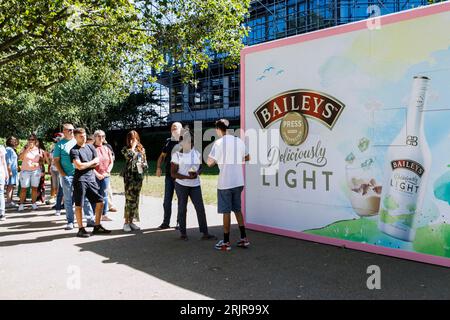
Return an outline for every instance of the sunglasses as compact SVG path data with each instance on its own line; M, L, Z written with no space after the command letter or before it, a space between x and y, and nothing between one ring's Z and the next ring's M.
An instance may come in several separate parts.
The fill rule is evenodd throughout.
M64 129L65 131L72 132L75 130L73 129Z
M35 139L28 139L29 142L37 141Z

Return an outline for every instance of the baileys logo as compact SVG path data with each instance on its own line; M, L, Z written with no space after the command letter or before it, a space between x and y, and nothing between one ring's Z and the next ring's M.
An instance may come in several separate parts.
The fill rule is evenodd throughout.
M345 106L344 104L335 98L326 94L305 89L299 89L288 91L268 100L258 107L254 113L261 127L263 130L281 118L280 133L284 141L289 145L299 145L305 141L308 134L308 123L305 117L313 118L321 123L331 130L342 112Z

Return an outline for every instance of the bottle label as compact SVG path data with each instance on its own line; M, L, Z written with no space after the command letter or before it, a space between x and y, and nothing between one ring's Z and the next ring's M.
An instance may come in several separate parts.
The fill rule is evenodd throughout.
M380 211L380 220L385 223L390 224L400 229L405 230L412 228L413 221L416 211L419 193L422 177L425 171L422 165L415 161L408 159L391 160L391 165L392 171L387 184L387 191L382 199L382 207Z
M393 171L398 170L396 169L404 168L411 171L415 173L421 178L424 172L424 169L422 165L414 160L405 159L403 160L397 160L391 161L391 167Z

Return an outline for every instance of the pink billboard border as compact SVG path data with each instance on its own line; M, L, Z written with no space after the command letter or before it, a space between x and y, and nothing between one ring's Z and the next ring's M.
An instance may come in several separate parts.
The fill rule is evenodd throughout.
M244 219L248 228L257 231L265 232L298 239L310 241L378 254L415 261L448 267L450 267L450 259L448 258L394 249L386 247L367 244L351 241L314 235L256 224L248 223L246 217L246 204L245 187L242 196L242 202ZM246 55L257 52L327 37L360 30L367 29L367 24L370 19L316 31L304 34L247 47L241 50L240 65L241 71L240 78L241 84L240 115L241 133L245 132L245 61ZM401 12L378 17L381 25L385 25L427 16L444 12L450 11L450 2L444 2ZM246 175L244 165L244 180ZM245 179L245 184L247 187L247 182Z

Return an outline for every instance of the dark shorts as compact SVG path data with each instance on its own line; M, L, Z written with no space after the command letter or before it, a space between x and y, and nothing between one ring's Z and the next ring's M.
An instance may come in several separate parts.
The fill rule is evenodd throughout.
M243 190L243 186L237 187L230 189L218 189L218 213L227 214L231 213L231 211L235 212L241 212L241 194Z
M87 198L90 203L99 203L99 202L103 203L103 197L100 193L99 185L95 182L78 181L74 183L74 187L73 196L76 207L83 207L84 203L84 199Z

